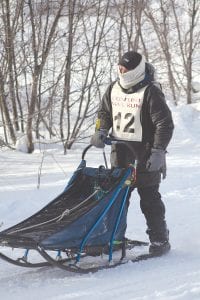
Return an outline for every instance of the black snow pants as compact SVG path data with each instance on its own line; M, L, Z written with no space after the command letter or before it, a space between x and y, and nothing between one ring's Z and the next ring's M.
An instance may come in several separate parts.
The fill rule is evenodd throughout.
M140 197L140 204L141 210L145 217L147 226L147 233L151 242L161 242L168 241L169 237L168 231L165 219L165 208L164 204L161 199L161 196L159 192L159 185L153 185L155 186L142 187L138 188L138 193Z

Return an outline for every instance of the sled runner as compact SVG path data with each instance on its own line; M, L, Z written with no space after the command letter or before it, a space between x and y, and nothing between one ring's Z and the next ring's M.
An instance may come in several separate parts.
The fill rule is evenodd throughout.
M131 252L134 247L145 247L149 243L131 240L125 238L126 224L128 205L128 200L131 187L135 180L136 172L135 168L132 164L126 169L116 168L110 169L100 166L97 168L87 167L85 157L86 153L91 146L90 144L83 152L82 157L82 161L74 173L63 192L38 212L25 220L1 232L0 233L0 246L4 246L19 250L24 248L25 254L20 258L16 259L2 253L0 253L0 258L19 266L28 267L55 266L69 271L83 273L94 272L100 269L114 267L130 260L133 262L146 259L153 257L146 252L146 254L138 255ZM30 262L29 257L29 253L33 250L37 251L43 258L41 262Z

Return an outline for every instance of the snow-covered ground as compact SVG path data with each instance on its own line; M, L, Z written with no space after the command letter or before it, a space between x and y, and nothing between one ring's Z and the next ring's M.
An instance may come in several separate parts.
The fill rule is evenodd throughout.
M172 246L171 252L163 257L137 263L129 263L112 269L100 271L94 274L82 275L69 273L59 269L42 268L38 269L25 269L11 265L0 260L0 300L21 300L25 299L34 300L38 299L45 300L89 299L114 300L172 300L176 299L187 300L200 299L200 241L199 237L200 225L200 105L196 104L192 106L184 106L172 109L175 123L175 130L173 139L168 149L167 159L168 163L168 174L167 179L161 183L161 190L166 207L166 217L170 232L170 239ZM45 152L40 185L40 189L37 189L38 181L38 173L43 155L38 150L32 155L25 154L15 151L1 150L0 155L0 223L3 222L2 229L12 225L31 215L42 207L62 191L67 181L79 163L82 149L75 148L63 156L61 151L52 149ZM139 209L139 199L136 191L132 196L132 201L129 209L127 235L133 239L148 240L145 232L146 228L144 218ZM96 149L91 149L86 158L89 165L95 166L102 163L101 153ZM8 248L0 248L2 252L7 253ZM109 146L105 150L109 152Z

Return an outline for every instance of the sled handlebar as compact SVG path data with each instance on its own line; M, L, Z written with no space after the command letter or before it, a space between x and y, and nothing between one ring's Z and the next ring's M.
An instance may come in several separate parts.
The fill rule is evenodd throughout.
M83 161L87 152L93 145L89 144L91 145L89 145L83 150L82 155L82 159Z
M112 139L108 137L104 140L105 145L110 145L110 146L117 143L122 143L122 142ZM89 145L83 150L82 155L82 159L83 161L87 152L93 145L89 144L91 145Z
M110 137L106 137L105 141L104 139L104 144L107 145L111 145L109 146L116 144L122 144L126 145L133 154L134 157L138 157L137 156L134 150L129 144L124 141L120 140L116 140L116 139ZM83 161L87 152L93 145L92 146L91 144L87 146L83 151L82 155L82 159ZM103 150L104 158L105 160L105 153Z

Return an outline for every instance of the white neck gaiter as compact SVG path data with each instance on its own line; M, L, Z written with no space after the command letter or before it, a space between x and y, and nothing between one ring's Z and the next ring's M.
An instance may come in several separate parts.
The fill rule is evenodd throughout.
M145 59L143 55L141 61L139 64L136 68L125 73L121 74L118 67L118 73L120 85L125 89L129 89L130 87L134 86L145 78Z

